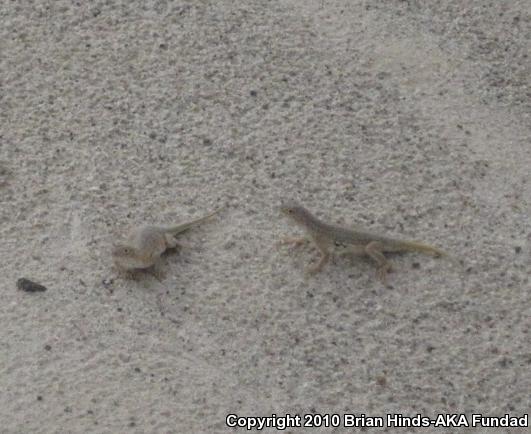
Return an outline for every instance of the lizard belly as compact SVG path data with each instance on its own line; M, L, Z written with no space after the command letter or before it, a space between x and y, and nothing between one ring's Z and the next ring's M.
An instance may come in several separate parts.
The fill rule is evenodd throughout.
M337 242L335 243L334 244L334 249L340 254L360 255L364 255L366 254L365 245L355 244L346 244L338 242Z
M155 262L146 258L142 258L135 256L131 256L129 257L121 257L115 258L116 265L125 270L143 269L151 267Z

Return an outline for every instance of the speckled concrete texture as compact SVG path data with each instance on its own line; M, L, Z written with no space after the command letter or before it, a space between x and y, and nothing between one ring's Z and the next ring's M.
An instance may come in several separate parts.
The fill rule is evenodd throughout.
M521 416L531 408L531 177L531 6L528 0L364 1L347 0L47 1L0 1L0 293L0 432L6 433L226 433L225 415L260 416L290 413L364 413L372 416L453 413ZM303 269L317 257L310 247L291 249L274 245L281 237L301 233L279 214L278 206L283 198L296 198L323 219L428 242L451 252L464 261L463 268L437 258L413 254L393 256L392 288L382 287L369 260L337 258L315 277L305 278ZM176 222L195 217L224 205L218 218L181 236L185 248L162 259L160 281L149 273L134 280L123 279L110 265L110 245L134 224ZM25 293L15 286L21 276L46 285L47 292ZM291 429L284 432L353 432L340 427ZM415 432L456 432L432 427ZM398 428L386 427L377 432L398 432ZM498 429L519 434L523 429Z

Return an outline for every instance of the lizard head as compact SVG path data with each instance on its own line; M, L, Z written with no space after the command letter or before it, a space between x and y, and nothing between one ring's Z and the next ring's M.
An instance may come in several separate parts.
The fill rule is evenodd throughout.
M308 211L304 207L293 201L286 201L281 204L280 208L283 213L289 217L293 219L298 223L305 223L310 215Z
M115 264L120 268L126 270L131 270L135 269L146 268L145 262L143 258L139 257L137 250L133 247L125 244L117 244L113 246L111 253Z
M130 257L134 256L135 252L133 248L127 245L123 244L117 244L113 246L112 252L112 256L116 258Z
M132 270L146 268L150 267L153 263L152 259L149 257L142 256L139 251L135 247L125 244L118 243L114 245L112 249L112 257L114 261L115 265L124 270Z

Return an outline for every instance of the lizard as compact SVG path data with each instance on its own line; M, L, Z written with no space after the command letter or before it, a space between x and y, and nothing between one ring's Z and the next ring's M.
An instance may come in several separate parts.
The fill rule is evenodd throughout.
M174 226L167 227L147 225L136 228L131 231L126 241L114 244L111 252L114 262L119 269L130 272L141 269L147 269L153 266L164 252L168 249L179 247L179 244L175 238L176 235L180 234L214 216L220 210L216 210L206 216Z
M387 274L393 268L383 253L406 252L421 252L441 256L449 256L446 252L434 247L414 241L408 241L396 239L380 235L356 228L351 229L323 222L313 215L304 207L293 201L281 203L281 211L293 220L307 232L308 237L283 239L281 243L298 245L310 240L314 242L320 252L320 258L316 265L310 266L307 270L308 274L313 274L321 271L331 257L331 248L342 249L341 254L368 255L378 265L377 274L383 283L387 284Z

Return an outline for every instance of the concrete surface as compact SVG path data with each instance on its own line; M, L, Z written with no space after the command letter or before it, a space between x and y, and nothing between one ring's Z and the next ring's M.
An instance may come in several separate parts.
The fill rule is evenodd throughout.
M226 433L225 415L260 416L309 413L434 415L450 413L521 416L531 408L531 298L530 293L531 183L531 6L527 0L417 1L235 0L52 2L40 0L32 2L5 1L0 4L0 240L2 302L0 306L0 413L1 433ZM392 290L379 284L370 261L337 259L317 277L305 279L303 269L316 258L311 247L295 250L274 246L281 237L300 233L277 212L281 198L296 198L325 219L429 242L453 253L466 262L462 269L444 260L413 254L393 257ZM182 236L186 249L164 258L159 269L166 275L160 282L148 274L135 281L123 280L110 265L110 243L132 225L147 222L169 223L197 216L222 204L226 207L218 219ZM19 277L27 277L47 286L47 292L30 294L15 289ZM348 432L340 428L297 428L285 432ZM417 432L456 432L432 427ZM388 426L378 432L399 432Z

